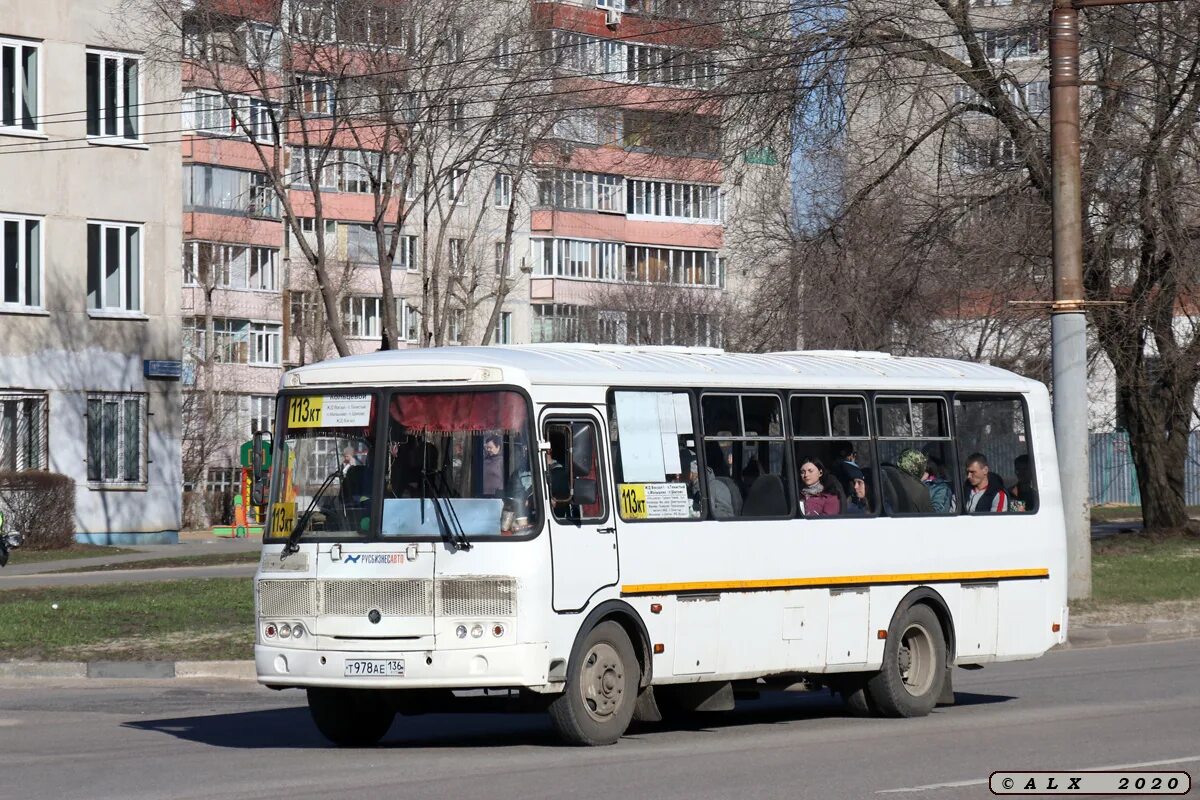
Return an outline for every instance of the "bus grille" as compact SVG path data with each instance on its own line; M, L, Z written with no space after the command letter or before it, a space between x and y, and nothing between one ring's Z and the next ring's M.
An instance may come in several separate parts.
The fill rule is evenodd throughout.
M438 614L453 617L506 617L515 615L515 581L507 579L445 579L438 582Z
M374 609L388 616L430 616L433 610L432 595L432 582L427 580L409 579L405 580L330 580L321 582L320 601L321 613L340 616L356 616L365 614Z
M314 616L317 608L316 586L313 580L259 580L258 586L259 614L265 616Z

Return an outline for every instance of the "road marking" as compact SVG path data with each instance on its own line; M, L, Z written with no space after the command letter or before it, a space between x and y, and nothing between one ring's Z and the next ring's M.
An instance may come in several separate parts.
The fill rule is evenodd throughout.
M914 793L935 790L988 784L988 778L939 783L918 786L881 790L877 790L875 794L904 793ZM1085 768L1088 771L1102 771L1136 769L1200 761L1200 755L1136 763L1109 765ZM1064 770L1065 772L1078 771L1085 771L1081 770Z

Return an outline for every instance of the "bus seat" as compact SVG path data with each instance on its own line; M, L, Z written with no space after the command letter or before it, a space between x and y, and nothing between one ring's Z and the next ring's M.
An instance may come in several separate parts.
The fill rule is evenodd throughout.
M744 502L741 490L736 481L729 477L717 475L715 479L727 487L730 493L733 510L735 517L742 516Z
M744 504L742 517L775 517L788 515L789 511L786 494L781 478L777 475L770 473L764 473L757 477L751 487Z

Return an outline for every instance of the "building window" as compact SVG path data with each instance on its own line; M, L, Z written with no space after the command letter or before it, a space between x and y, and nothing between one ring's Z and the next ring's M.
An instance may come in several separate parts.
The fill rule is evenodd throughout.
M455 204L462 201L465 191L467 175L467 170L460 168L451 168L450 173L448 187L450 201Z
M248 288L261 291L274 291L278 290L276 260L278 252L275 248L261 247L252 247L250 253L250 271Z
M274 291L278 290L276 262L278 251L273 248L242 245L192 241L184 243L183 277L185 285L243 290Z
M404 332L406 340L411 343L418 343L420 339L421 321L421 314L419 309L403 301L402 316L402 328Z
M465 31L456 29L450 32L446 40L446 60L451 62L460 61L465 58Z
M627 210L630 215L660 217L676 220L719 222L722 214L720 186L630 179L627 204Z
M1042 51L1042 32L1035 28L1024 28L1007 30L987 30L979 31L986 59L1002 61L1040 57Z
M507 258L506 255L506 243L502 241L495 243L495 274L498 276L511 277L513 274L513 251L511 247L507 247Z
M347 297L343 302L343 315L347 335L352 337L377 339L381 337L382 319L382 298L375 296L363 296L361 297Z
M101 222L88 222L88 274L87 293L89 309L104 311L141 311L141 239L142 225Z
M86 57L87 110L87 134L91 137L117 138L133 141L139 140L139 86L140 58L126 54L88 50Z
M498 173L494 179L494 205L499 208L508 208L512 202L512 176L504 173Z
M42 284L42 224L39 218L0 214L0 311L6 307L20 307L41 308Z
M302 113L321 116L333 116L335 111L335 87L332 81L324 78L313 76L299 76L295 79L296 95L296 103Z
M40 129L39 110L39 60L40 46L33 42L0 38L0 129L15 129L19 131L36 131Z
M183 169L184 209L188 211L200 211L270 218L279 218L277 198L267 173L251 172L204 165L191 165Z
M465 313L463 309L449 309L449 315L447 337L447 342L455 344L461 343L465 330Z
M539 176L539 205L576 210L592 210L625 214L624 189L625 180L623 176L560 170L543 173Z
M271 396L250 396L250 408L251 428L252 432L262 431L267 432L272 430L275 416L275 398Z
M465 240L457 238L452 238L448 240L448 255L449 267L456 272L460 272L465 269Z
M454 132L464 132L466 128L466 102L462 100L450 100L448 104L448 118L450 130Z
M495 332L494 339L496 344L512 344L512 312L501 312Z
M512 38L504 37L498 41L495 52L495 63L498 68L506 70L514 68L516 64Z
M198 133L209 135L248 138L258 141L275 141L277 118L275 106L263 99L239 96L224 97L220 94L211 92L188 92L184 98L184 125Z
M0 471L43 470L47 468L47 400L45 394L35 393L0 392Z
M278 366L280 362L280 350L281 328L278 324L256 323L250 323L250 364L262 366Z
M112 485L136 485L145 483L145 444L146 396L141 394L99 394L87 396L87 476L90 483Z

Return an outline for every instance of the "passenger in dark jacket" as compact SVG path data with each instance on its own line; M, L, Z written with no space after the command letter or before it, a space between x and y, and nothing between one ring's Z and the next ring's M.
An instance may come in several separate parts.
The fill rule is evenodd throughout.
M967 473L965 492L965 508L968 513L1002 513L1008 511L1008 498L1002 481L998 476L992 475L985 456L980 453L973 453L966 461Z

